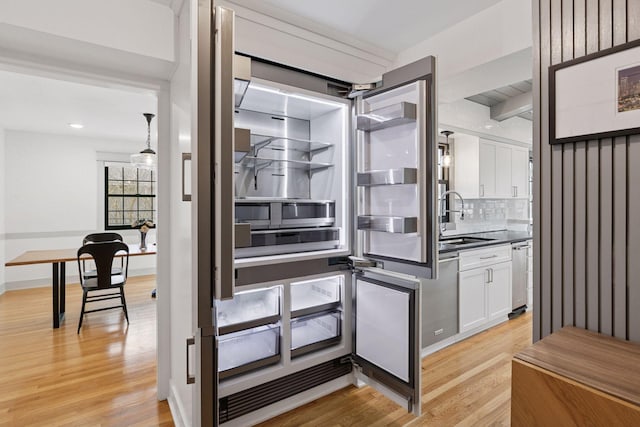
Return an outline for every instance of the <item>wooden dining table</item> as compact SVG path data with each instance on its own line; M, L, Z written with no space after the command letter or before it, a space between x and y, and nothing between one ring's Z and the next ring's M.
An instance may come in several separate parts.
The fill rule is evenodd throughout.
M66 288L65 271L65 262L77 261L77 248L61 249L37 250L27 251L10 261L5 263L6 267L15 266L20 266L38 264L52 264L52 288L53 310L53 328L59 328L64 319L65 311ZM128 244L130 257L137 256L153 255L156 254L156 245L151 245L145 250L141 250L138 244ZM90 259L91 257L87 255L80 258ZM118 257L126 256L124 253L115 256Z

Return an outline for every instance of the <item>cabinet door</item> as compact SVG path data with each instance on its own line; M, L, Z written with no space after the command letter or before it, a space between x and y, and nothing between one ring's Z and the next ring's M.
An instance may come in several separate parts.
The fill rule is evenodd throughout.
M454 167L454 177L452 189L460 193L464 199L477 199L480 195L479 170L479 138L475 136L465 135L461 135L449 139L453 141L454 153L453 157Z
M528 188L529 156L528 149L513 148L511 151L511 175L512 185L514 188L514 197L521 198L528 198Z
M511 310L511 306L512 300L511 296L512 286L512 262L498 263L490 267L490 279L486 285L487 290L486 294L487 298L487 310L488 320L492 320L504 316L506 317Z
M514 193L512 185L512 149L509 147L501 145L495 145L495 184L496 188L495 193L496 197L513 197Z
M490 198L496 196L496 145L481 140L479 146L479 192L480 197L485 197Z
M489 277L489 270L485 268L470 270L459 273L459 324L460 332L465 332L483 324L487 321L487 314L485 300L485 287Z

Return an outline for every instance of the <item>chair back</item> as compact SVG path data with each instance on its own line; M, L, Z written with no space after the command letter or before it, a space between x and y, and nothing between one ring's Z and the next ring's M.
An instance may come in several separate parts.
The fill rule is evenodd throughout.
M108 288L111 284L113 259L117 253L122 251L126 252L126 267L123 271L123 275L126 282L128 271L129 250L128 245L120 241L110 241L106 242L89 243L84 245L78 250L77 255L78 266L81 279L83 276L81 266L81 256L87 254L91 256L95 262L97 273L97 288Z
M121 235L117 233L113 232L104 232L102 233L95 233L87 235L83 239L83 245L90 243L102 242L115 241L124 241Z

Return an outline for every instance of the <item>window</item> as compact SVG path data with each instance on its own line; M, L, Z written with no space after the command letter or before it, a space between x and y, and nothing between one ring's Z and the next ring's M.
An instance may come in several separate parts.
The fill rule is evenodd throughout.
M135 221L142 219L150 220L155 222L156 208L155 196L156 188L156 176L153 170L137 168L133 166L113 164L105 167L105 229L109 230L124 229L130 229Z

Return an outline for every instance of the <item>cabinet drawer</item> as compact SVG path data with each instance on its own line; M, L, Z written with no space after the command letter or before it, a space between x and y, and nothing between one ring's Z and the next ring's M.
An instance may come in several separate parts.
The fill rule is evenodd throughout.
M501 245L499 246L493 246L486 248L463 251L459 252L459 267L460 271L463 271L507 261L511 261L511 245Z

